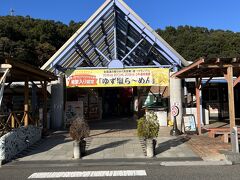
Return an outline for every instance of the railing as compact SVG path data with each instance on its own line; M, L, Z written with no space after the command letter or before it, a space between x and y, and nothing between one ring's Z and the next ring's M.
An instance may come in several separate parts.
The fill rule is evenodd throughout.
M19 112L14 111L16 112L9 112L11 113L7 115L7 114L0 115L0 137L7 133L8 131L9 133L12 129L21 127L22 126L26 126L26 124L24 124L24 120L26 117L27 115L29 123L28 124L36 125L37 126L39 125L39 121L38 120L34 120L31 116L29 112Z

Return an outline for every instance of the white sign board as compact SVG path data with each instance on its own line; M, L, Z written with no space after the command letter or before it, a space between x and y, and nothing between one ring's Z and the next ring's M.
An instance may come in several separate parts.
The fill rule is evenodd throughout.
M66 102L65 113L65 123L68 124L70 123L77 117L83 118L84 117L83 114L83 102L81 101L68 101Z
M193 132L197 130L196 127L196 123L194 115L185 115L184 117L183 115L184 127L185 132Z

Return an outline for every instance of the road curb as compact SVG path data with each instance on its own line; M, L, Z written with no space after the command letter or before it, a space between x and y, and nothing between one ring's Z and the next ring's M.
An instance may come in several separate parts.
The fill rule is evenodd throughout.
M229 161L230 161L234 164L240 164L240 154L239 153L229 152L230 151L222 153L224 154L226 159Z
M160 165L163 166L221 166L230 165L234 164L230 161L224 160L226 161L187 161L183 162L185 161L168 162L161 162Z
M214 166L230 165L234 164L230 161L225 160L223 161L210 161L194 160L181 160L183 161L174 160L170 161L166 160L142 160L136 159L131 161L129 160L124 160L117 159L113 160L107 160L89 161L85 160L67 161L17 161L8 163L3 166L10 167L14 167L18 166L25 167L68 167L81 166L85 167L96 166L131 166L140 165L144 166L148 165L169 166L209 166L211 165Z

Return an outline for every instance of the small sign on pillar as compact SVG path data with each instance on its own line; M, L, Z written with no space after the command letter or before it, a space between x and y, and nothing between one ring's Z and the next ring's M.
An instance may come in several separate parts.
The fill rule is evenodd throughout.
M176 115L177 117L179 113L179 109L177 105L173 105L171 108L171 112L172 116L176 117Z
M174 118L174 122L172 130L170 131L170 135L175 136L177 136L181 134L180 130L178 129L177 124L176 118L179 114L179 109L177 105L176 104L172 106L171 109L171 113Z

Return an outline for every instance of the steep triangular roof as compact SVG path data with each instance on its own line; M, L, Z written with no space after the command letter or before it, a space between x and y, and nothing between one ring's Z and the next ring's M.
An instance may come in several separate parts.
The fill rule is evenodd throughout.
M179 67L188 65L188 62L179 54L165 41L146 23L125 3L121 0L107 0L79 29L42 67L41 69L52 71L60 71L64 69L75 69L79 67L106 67L113 60L118 59L126 66L170 65Z

